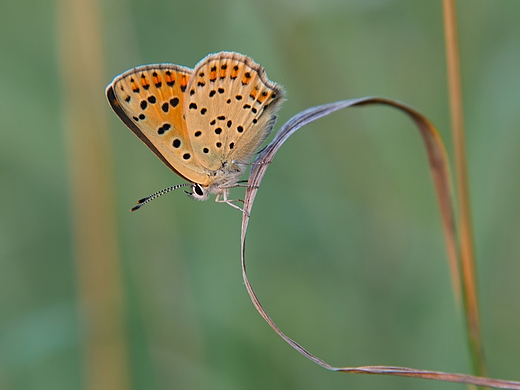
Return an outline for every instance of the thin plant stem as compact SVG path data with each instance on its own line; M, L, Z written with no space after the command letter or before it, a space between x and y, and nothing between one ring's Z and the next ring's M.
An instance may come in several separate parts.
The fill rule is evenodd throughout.
M465 310L466 322L471 356L475 375L486 376L486 368L481 336L478 306L474 248L471 218L469 186L465 146L463 108L462 89L460 65L455 0L443 0L444 23L446 47L447 66L452 130L454 146L454 153L457 201L458 205L459 235L462 282L462 293Z

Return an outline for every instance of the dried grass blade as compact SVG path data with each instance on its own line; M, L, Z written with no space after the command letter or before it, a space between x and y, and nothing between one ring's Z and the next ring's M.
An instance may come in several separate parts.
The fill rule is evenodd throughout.
M459 374L420 370L402 367L369 366L359 367L334 367L309 352L296 342L284 334L269 316L264 309L247 277L245 258L245 246L246 234L253 203L264 175L268 167L278 150L285 141L301 127L322 117L344 108L366 105L381 104L396 108L409 115L416 124L424 141L441 211L441 216L452 275L457 291L459 278L458 265L458 252L454 216L452 207L451 184L447 154L437 131L427 118L409 106L394 100L377 97L369 97L358 99L341 101L311 108L297 114L282 126L271 143L259 154L251 171L246 192L241 234L241 259L243 278L248 292L256 309L276 333L300 353L317 364L329 370L342 372L402 376L479 385L499 388L520 389L520 382L505 381Z

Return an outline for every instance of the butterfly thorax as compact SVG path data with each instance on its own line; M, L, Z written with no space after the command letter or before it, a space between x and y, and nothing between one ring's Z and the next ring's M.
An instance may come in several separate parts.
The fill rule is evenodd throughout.
M228 189L236 186L238 181L240 177L245 171L245 167L243 164L239 164L232 162L223 163L221 168L215 171L211 172L210 185L202 185L207 192L214 194L222 193Z

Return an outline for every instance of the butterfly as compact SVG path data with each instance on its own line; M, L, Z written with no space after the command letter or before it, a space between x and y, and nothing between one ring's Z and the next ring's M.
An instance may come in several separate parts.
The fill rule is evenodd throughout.
M226 203L240 210L233 202L241 201L228 199L229 189L239 186L239 179L254 155L271 131L276 119L275 115L283 100L284 89L268 79L263 68L247 56L234 52L221 52L206 56L193 69L173 64L160 64L139 66L116 77L106 88L106 95L111 108L126 126L148 146L166 166L188 182L159 191L138 201L132 212L160 195L183 186L191 186L192 193L187 192L190 197L197 200L207 200L210 194L216 194L215 202Z

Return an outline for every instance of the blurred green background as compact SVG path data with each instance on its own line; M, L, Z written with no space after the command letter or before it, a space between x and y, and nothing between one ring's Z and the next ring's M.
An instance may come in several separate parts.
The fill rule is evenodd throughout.
M288 99L280 111L277 128L300 110L332 101L377 94L407 102L429 117L441 132L451 156L441 1L392 0L140 1L0 1L0 115L2 122L0 157L0 389L315 389L319 388L460 389L460 385L386 377L333 374L313 364L283 342L255 311L241 280L239 242L241 213L213 201L195 203L178 190L131 214L127 211L139 197L183 181L165 167L112 113L104 98L104 87L120 72L147 63L170 62L192 67L208 53L231 49L248 55L266 68L269 78L285 86ZM425 369L470 373L462 318L453 297L436 200L420 138L409 119L387 107L367 107L338 112L301 130L282 147L265 176L252 213L247 246L248 273L262 303L280 328L310 351L334 365L399 365ZM520 211L518 204L520 193L520 2L516 0L460 0L458 6L469 171L471 183L483 335L490 377L520 380Z

